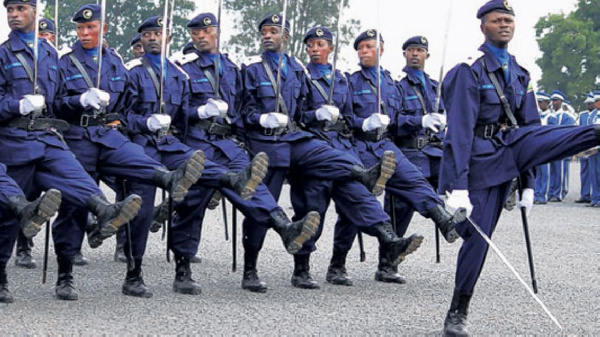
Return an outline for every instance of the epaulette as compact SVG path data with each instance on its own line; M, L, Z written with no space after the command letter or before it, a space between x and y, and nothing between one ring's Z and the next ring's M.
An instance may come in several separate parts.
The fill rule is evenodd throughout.
M125 68L128 70L132 70L135 67L139 66L143 64L141 58L135 58L129 61L125 64Z
M194 61L198 59L199 58L198 54L194 52L194 53L183 54L183 55L176 60L176 63L178 63L181 65L183 65Z
M479 50L476 50L465 58L463 62L464 63L468 64L470 66L474 65L475 62L485 55L485 53Z
M177 69L185 76L188 81L190 77L189 75L188 75L186 71L177 64L173 62L172 61L173 66Z
M299 65L300 65L302 69L306 71L306 68L304 64L298 60L293 56L290 56L290 58L294 61Z
M68 47L65 47L59 50L58 51L58 55L59 59L66 55L67 55L73 52L73 50L72 49Z
M119 59L120 59L121 63L123 64L125 63L121 55L113 48L108 48L108 51Z
M262 62L262 57L259 55L254 55L246 58L242 63L244 65L248 66L255 63L259 63Z

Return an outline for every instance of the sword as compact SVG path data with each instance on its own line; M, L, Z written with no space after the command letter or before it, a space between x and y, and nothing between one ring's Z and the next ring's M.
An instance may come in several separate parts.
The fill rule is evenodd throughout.
M217 44L216 42L217 56L215 62L215 95L217 99L221 99L220 88L220 70L219 72L221 62L220 57L221 33L221 20L222 4L222 0L218 0L217 21Z
M100 26L98 40L98 69L97 84L97 88L100 89L102 65L103 52L104 36L104 31L103 33L105 23L106 13L106 0L101 0L101 9Z
M33 94L35 95L39 93L38 80L37 82L38 74L38 69L39 47L38 48L39 40L39 23L40 15L36 6L35 13L35 24L33 52L34 56L33 65L34 65L33 74ZM36 117L34 113L29 116L33 119Z
M59 19L58 14L58 0L55 0L54 3L54 9L55 37L55 47L58 52L59 46L59 27L58 23Z
M159 82L159 90L160 88L159 97L159 114L166 113L164 105L164 93L163 86L164 88L165 66L164 68L166 57L167 39L167 35L168 31L167 27L169 23L167 18L169 17L168 12L169 0L165 0L165 2L162 19L163 19L162 29L161 44L160 66L161 72ZM161 129L161 134L163 131Z
M343 7L344 0L340 0L338 11L337 30L334 48L334 54L332 66L332 72L330 89L330 93L328 99L328 105L332 105L333 103L334 87L335 85L336 69L338 57L339 45L339 37L341 34L341 24L340 22L342 17Z
M275 112L279 112L281 101L280 102L281 80L281 73L283 66L283 62L285 47L284 49L285 26L286 20L287 0L283 0L283 6L281 30L281 50L279 59L277 75L276 82L276 103Z
M450 28L451 17L453 5L454 0L450 0L450 6L448 10L448 17L447 15L445 34L443 51L442 56L442 60L440 70L438 86L436 92L436 100L434 110L433 112L438 112L441 101L441 91L444 72L444 65L446 57L447 52L448 32ZM445 125L444 127L440 129L445 129Z

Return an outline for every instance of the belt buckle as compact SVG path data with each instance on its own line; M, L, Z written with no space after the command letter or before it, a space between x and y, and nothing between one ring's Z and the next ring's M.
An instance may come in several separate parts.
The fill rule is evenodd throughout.
M263 134L266 136L274 136L275 134L275 129L271 128L267 128L263 130Z
M90 118L91 117L90 115L82 114L80 118L80 126L83 127L88 127Z
M487 124L489 125L485 125L484 130L484 139L491 139L494 135L494 133L495 125L491 124Z
M35 119L31 118L27 126L27 130L29 131L33 131L34 129L34 127Z
M427 143L427 142L425 138L417 138L416 141L417 139L416 145L417 149L422 149Z

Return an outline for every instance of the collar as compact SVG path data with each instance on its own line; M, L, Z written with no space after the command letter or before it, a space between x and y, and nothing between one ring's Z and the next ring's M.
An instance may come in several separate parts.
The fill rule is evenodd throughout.
M309 71L311 78L317 80L321 79L325 79L325 77L322 72L322 67L327 67L329 70L331 75L331 72L332 68L331 64L323 65L319 64L315 64L311 62L306 67Z
M288 56L285 52L284 55L287 61L287 65L290 70L295 72L298 71L303 71L304 68L292 57ZM267 51L263 51L261 54L262 59L264 59L268 61L272 61ZM277 65L275 65L275 68L277 68Z
M489 48L489 44L485 43L479 47L479 50L484 53L484 57L488 71L492 71L493 72L497 70L502 68L501 64L500 63L494 55L493 51ZM513 62L509 62L509 68L511 67ZM508 54L511 59L512 55Z
M72 47L73 53L80 61L81 62L88 63L94 67L98 64L97 63L93 61L92 57L88 56L85 51L80 42L81 41L77 41ZM106 60L107 62L107 57L108 53L106 48L103 48L102 53L103 63L103 67L104 67Z
M19 37L15 31L11 31L9 35L10 46L12 51L20 51L25 50L28 48L26 44Z

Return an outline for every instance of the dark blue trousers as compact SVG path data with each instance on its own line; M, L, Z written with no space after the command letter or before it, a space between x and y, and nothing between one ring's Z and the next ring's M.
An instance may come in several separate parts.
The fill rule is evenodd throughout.
M12 250L19 228L19 223L10 209L7 208L9 198L18 195L24 196L24 195L21 189L14 180L7 175L6 170L6 166L0 163L0 248L0 262L6 263L10 258Z

